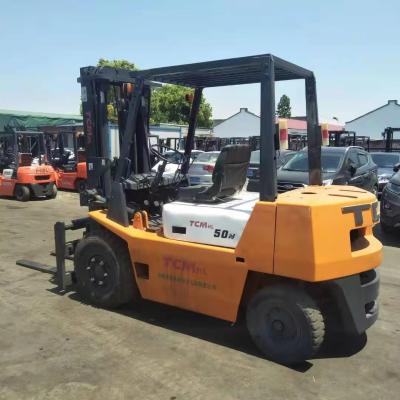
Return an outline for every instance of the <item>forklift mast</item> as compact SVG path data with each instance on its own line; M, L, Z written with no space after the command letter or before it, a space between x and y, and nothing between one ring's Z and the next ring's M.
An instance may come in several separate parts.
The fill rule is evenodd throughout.
M30 130L25 130L22 128L17 128L9 126L6 126L4 132L0 134L0 140L3 141L10 149L12 146L12 152L15 164L15 168L18 169L20 163L19 156L20 153L30 153L34 156L38 156L39 165L47 161L48 156L44 138L44 133L40 131Z
M60 156L64 154L66 145L65 144L65 136L69 136L72 137L72 145L75 156L75 162L78 163L78 150L82 148L86 149L86 142L85 135L79 135L78 137L79 128L81 128L81 124L73 124L69 125L62 125L57 127L57 131L49 131L45 130L49 127L42 127L45 136L45 140L46 150L50 158L49 161L53 163L52 154L52 150L59 149Z
M113 179L117 184L131 173L137 173L148 172L151 168L148 135L150 92L150 85L131 76L131 71L106 67L81 67L79 81L81 85L81 94L83 110L83 120L86 139L86 149L88 168L88 188L96 190L98 194L108 201L111 197L111 189ZM119 132L120 155L116 163L114 177L111 176L112 160L109 159L108 152L110 141L108 110L110 103L116 112ZM87 200L81 196L81 204L86 205Z

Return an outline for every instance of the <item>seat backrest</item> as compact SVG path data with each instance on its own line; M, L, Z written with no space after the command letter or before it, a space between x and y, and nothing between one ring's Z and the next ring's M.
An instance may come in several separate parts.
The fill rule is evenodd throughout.
M198 200L210 198L211 197L216 198L230 196L242 189L246 181L248 167L251 153L249 145L237 144L239 145L226 145L221 151L216 162L212 177L213 185L201 194L199 192Z
M31 166L32 160L33 160L32 155L31 153L19 153L19 166Z

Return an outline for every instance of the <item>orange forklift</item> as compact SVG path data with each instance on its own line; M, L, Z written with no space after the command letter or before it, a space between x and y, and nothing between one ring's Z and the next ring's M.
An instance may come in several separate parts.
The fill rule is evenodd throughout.
M311 358L318 352L331 329L337 328L350 333L361 334L377 320L379 277L376 269L382 261L382 245L373 235L372 228L379 221L376 198L370 192L349 186L321 186L321 134L318 124L316 84L313 72L269 54L254 56L151 69L134 72L121 69L86 67L81 69L82 104L88 156L88 189L81 194L81 204L89 207L88 217L67 223L59 222L55 225L57 268L52 270L56 274L61 291L72 283L82 298L98 306L114 308L142 298L204 314L232 322L237 321L241 308L245 313L248 330L255 344L267 358L285 364L293 364ZM196 124L203 88L260 83L260 193L243 191L250 154L249 146L242 144L227 145L221 150L213 172L212 187L188 186L185 177L189 166ZM275 117L275 81L305 80L310 186L281 194L277 192ZM163 170L168 162L159 151L149 148L147 139L150 95L153 82L182 85L194 89L187 139L175 179L163 178ZM107 92L123 93L122 85L133 84L132 93L118 99L121 152L116 165L107 158L105 130L107 123ZM84 233L80 240L66 241L66 231L84 228ZM163 162L157 172L151 172L150 153ZM21 259L19 264L44 271L43 266ZM74 259L74 271L65 271L65 257Z
M31 197L42 198L55 198L57 195L57 188L55 184L55 172L52 166L48 164L43 132L23 130L17 130L16 128L6 127L4 132L0 132L0 196L12 196L21 201L28 201Z
M51 165L54 167L56 175L56 182L57 188L75 190L80 192L86 189L87 171L85 145L85 139L83 134L80 129L82 125L64 125L57 127L57 134L51 133L46 134L46 143ZM67 143L72 141L72 147L65 146L65 140L68 137Z

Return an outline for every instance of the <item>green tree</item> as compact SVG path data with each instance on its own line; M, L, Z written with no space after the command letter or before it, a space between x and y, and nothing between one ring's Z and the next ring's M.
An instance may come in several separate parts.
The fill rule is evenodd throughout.
M138 69L135 64L130 62L126 60L109 60L102 58L100 58L97 64L98 67L105 67L103 66L117 68L126 69L134 71L137 71Z
M150 119L151 123L161 123L163 122L179 124L188 124L189 120L191 104L190 98L193 98L193 90L185 87L173 85L165 85L154 90L152 94ZM199 112L197 118L197 124L199 127L212 128L212 108L202 95Z
M278 104L276 113L278 117L283 118L290 118L291 116L291 110L290 99L286 94L282 95Z
M191 104L190 100L193 90L188 88L174 85L163 85L162 87L154 89L152 93L150 108L150 123L160 123L188 124ZM207 102L203 96L201 101L200 108L197 119L197 124L199 127L212 128L212 106ZM140 70L135 64L125 60L109 60L102 58L97 63L98 67L106 66L111 67L127 69L134 71ZM114 122L117 118L117 114L114 106L115 102L114 93L111 89L107 96L108 100L107 110L108 108L108 118Z

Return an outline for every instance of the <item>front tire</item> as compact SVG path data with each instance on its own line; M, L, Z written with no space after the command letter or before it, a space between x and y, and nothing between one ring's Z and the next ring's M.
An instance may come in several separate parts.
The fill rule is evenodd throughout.
M128 249L125 242L111 233L102 229L94 231L93 235L82 239L78 244L75 251L74 264L78 291L81 296L89 302L95 305L107 308L117 308L131 301L139 299L139 294L133 273Z
M87 184L86 180L82 179L77 179L75 183L75 188L78 193L80 193L86 190Z
M311 357L319 350L323 342L325 334L325 326L321 311L310 296L303 290L294 286L286 284L279 284L265 287L258 291L249 303L246 316L248 329L251 336L256 345L263 353L268 358L279 363L288 365L302 362Z
M29 188L23 185L16 185L15 190L15 198L19 201L25 202L29 200L30 198L30 192Z

